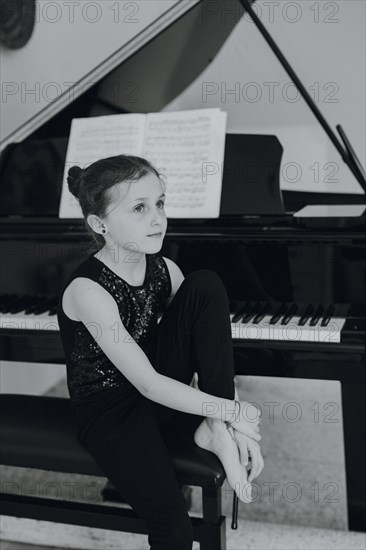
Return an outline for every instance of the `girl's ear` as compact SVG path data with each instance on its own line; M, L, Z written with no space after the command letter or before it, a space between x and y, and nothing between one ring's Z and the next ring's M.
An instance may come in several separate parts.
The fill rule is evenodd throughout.
M89 214L87 217L87 221L89 225L93 230L93 231L97 233L101 233L104 226L104 225L101 221L98 216L93 214Z

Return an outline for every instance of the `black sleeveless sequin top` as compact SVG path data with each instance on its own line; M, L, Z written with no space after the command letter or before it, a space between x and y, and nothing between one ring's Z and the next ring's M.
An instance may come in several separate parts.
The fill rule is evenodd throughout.
M139 286L133 286L126 282L92 254L74 270L60 293L57 312L59 327L66 360L67 376L67 383L71 400L78 401L95 393L110 388L125 386L126 390L133 389L132 385L116 366L112 363L99 346L97 342L83 323L71 320L64 312L62 306L62 297L65 290L72 280L78 277L85 277L91 279L99 284L111 294L118 306L121 319L128 332L145 352L156 330L158 317L165 309L165 301L171 294L171 282L169 272L165 262L160 254L146 254L146 272L143 284Z

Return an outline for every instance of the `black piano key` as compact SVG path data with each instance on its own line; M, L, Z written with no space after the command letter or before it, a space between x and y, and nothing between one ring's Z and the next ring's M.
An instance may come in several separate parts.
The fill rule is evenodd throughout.
M232 319L232 322L235 323L239 321L239 320L246 311L247 311L248 307L248 303L246 301L239 309L235 314Z
M309 304L306 309L304 315L301 316L298 323L300 327L306 324L310 317L313 314L314 308L315 307L311 304Z
M335 310L334 305L331 304L328 308L324 314L323 318L321 322L321 326L327 326L329 323L333 315Z
M8 309L16 299L19 299L19 296L15 294L4 294L0 296L0 312L2 313L6 313Z
M11 300L17 299L19 297L18 295L13 293L14 294L1 294L0 297L0 304L7 303Z
M30 295L20 296L16 294L4 294L0 296L0 312L3 314L15 314L23 312L27 315L30 314L39 314L55 310L53 314L57 314L57 309L58 297L49 298L41 295Z
M287 310L287 306L286 303L281 303L279 307L277 309L274 314L271 318L269 322L271 324L276 324L283 315L286 314Z
M287 325L291 320L296 313L298 309L298 307L296 304L292 304L288 312L283 318L281 322L281 325Z
M25 310L25 314L32 314L37 307L39 307L40 304L44 302L45 299L44 296L35 296L31 303Z
M10 304L9 305L4 313L9 313L13 314L18 313L22 311L24 311L24 309L28 307L28 305L32 303L32 300L33 296L27 295L20 297Z
M31 313L37 315L46 311L48 311L49 307L49 299L48 299L45 297L44 297L37 303L39 304L34 304L34 305L31 309Z
M49 298L49 297L43 295L41 296L36 296L33 302L25 311L26 314L37 314L42 313L47 311L51 308L57 305L58 298L56 297Z
M46 303L45 305L39 307L33 310L32 314L35 315L40 315L49 311L49 307Z
M323 313L324 309L322 305L319 305L312 317L309 324L311 326L315 326L319 321Z
M238 319L239 322L243 322L243 317L244 317L251 313L253 309L253 305L250 301L246 302L245 307L242 311Z
M270 304L268 303L266 303L262 305L260 309L260 312L256 315L255 316L253 320L253 324L257 324L261 322L269 310Z
M242 323L248 323L258 312L259 314L260 302L256 302L255 304L250 307L249 311L245 314L241 320Z
M51 299L46 299L40 306L36 308L33 312L36 315L41 314L49 311L50 309L51 308L55 306L55 299L53 298Z

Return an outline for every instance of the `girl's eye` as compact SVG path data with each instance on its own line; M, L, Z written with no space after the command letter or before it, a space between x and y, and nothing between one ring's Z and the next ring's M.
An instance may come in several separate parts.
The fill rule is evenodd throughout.
M138 205L133 209L139 213L143 212L140 210L136 210L142 208L143 208L144 205L142 204L140 204ZM162 205L159 207L160 209L164 208L165 204L165 202L161 200L159 200L157 204L158 204Z

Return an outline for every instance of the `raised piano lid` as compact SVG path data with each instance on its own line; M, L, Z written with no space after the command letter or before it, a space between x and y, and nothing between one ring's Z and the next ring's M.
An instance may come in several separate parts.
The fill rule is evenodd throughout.
M0 45L0 58L6 105L2 115L0 143L1 150L11 143L22 141L66 108L93 85L100 84L100 97L121 112L127 111L120 94L115 100L115 78L122 78L122 83L138 84L139 90L137 99L128 102L127 110L134 112L159 111L189 85L206 67L217 53L237 22L237 17L221 18L222 11L217 9L220 0L156 0L128 2L104 0L97 3L99 14L95 12L83 13L82 6L74 6L74 21L70 22L70 10L64 2L58 17L54 10L43 12L43 2L37 2L37 14L35 27L29 42L20 50L10 50ZM222 0L220 8L226 2L231 0ZM104 113L92 112L90 116ZM98 19L96 23L90 22L94 18ZM101 82L109 75L108 81Z

